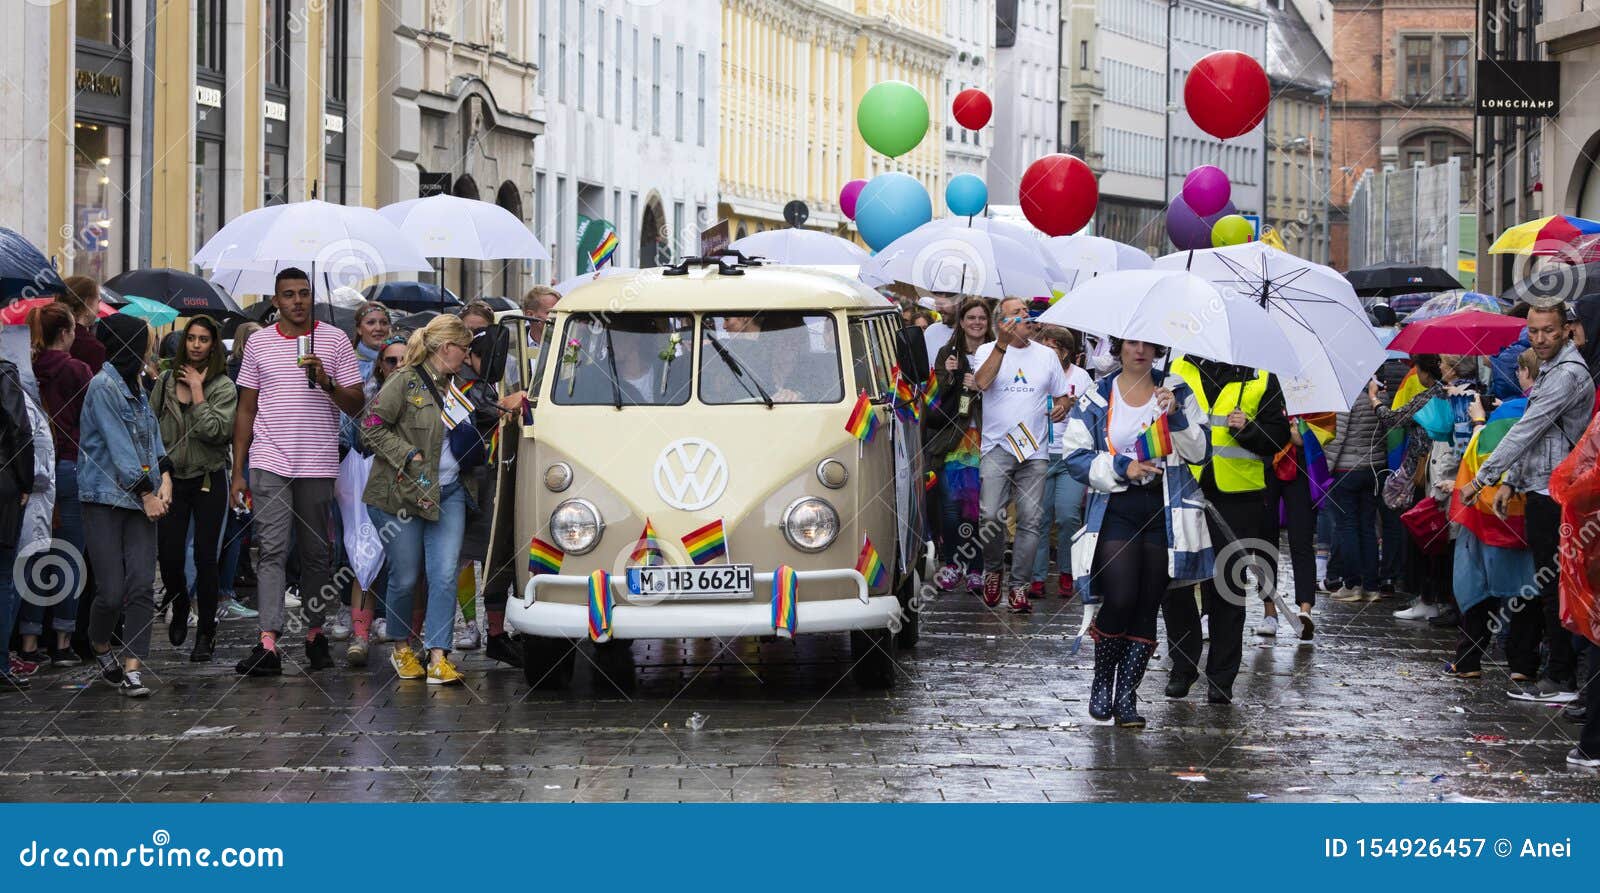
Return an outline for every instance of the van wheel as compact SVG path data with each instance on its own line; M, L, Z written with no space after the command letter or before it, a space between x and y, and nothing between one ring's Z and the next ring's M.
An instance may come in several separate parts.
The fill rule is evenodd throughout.
M898 647L902 649L914 648L919 642L920 606L916 602L921 584L920 574L912 573L903 582L897 595L901 608L900 627L896 635Z
M853 677L861 688L878 690L891 688L894 684L897 671L895 661L897 635L886 629L851 631L851 651L854 664Z
M595 660L594 673L597 682L613 687L624 695L631 693L635 690L636 669L632 648L632 640L614 640L594 645L594 656Z
M538 690L563 690L570 686L574 670L577 644L563 638L553 638L530 635L519 636L522 644L523 670L526 683Z

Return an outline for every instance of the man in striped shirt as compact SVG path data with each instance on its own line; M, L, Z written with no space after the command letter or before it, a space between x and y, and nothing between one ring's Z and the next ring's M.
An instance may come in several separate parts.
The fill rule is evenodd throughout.
M358 415L364 403L359 365L348 338L336 327L315 321L313 291L306 273L289 267L277 274L273 301L279 317L275 327L258 333L247 342L238 381L239 399L235 419L230 504L235 508L252 507L259 554L257 574L261 638L250 654L235 667L240 675L272 676L281 674L279 638L283 630L286 566L291 536L296 540L301 561L302 620L306 633L307 670L320 670L334 665L322 627L327 609L336 607L337 594L330 584L330 523L335 478L339 469L339 413ZM308 338L309 354L301 354L300 338ZM247 458L251 476L248 485L244 476Z

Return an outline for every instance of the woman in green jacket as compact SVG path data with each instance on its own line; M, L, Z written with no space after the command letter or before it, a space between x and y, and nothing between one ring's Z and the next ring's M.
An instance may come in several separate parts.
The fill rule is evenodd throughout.
M228 470L237 392L225 369L224 349L218 325L207 316L196 316L185 325L180 351L172 367L160 375L151 394L151 405L158 422L162 439L172 464L173 493L170 508L160 522L158 533L159 568L171 610L168 638L175 647L182 645L187 636L190 595L184 568L192 521L195 576L194 590L198 600L198 631L190 659L194 663L211 661L215 643L218 590L218 546L227 510Z
M468 494L461 480L457 458L448 446L446 417L456 424L471 418L474 410L455 378L467 355L472 335L458 316L441 315L411 335L400 368L390 374L360 423L361 438L374 457L363 499L385 550L388 566L387 592L388 634L398 641L389 659L401 680L426 679L429 684L458 684L463 678L448 658L452 643L457 564L468 512ZM421 632L411 628L413 591L425 560L427 571L427 608ZM420 640L428 655L426 669L412 646Z

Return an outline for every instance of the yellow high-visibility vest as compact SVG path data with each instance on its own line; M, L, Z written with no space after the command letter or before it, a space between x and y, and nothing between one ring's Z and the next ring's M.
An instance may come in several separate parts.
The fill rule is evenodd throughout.
M1194 393L1202 411L1209 416L1212 450L1211 466L1217 489L1227 493L1258 491L1265 488L1266 462L1262 457L1239 444L1226 420L1233 410L1239 409L1252 419L1257 415L1266 392L1269 372L1259 370L1254 378L1245 382L1233 382L1222 387L1213 405L1202 387L1200 372L1186 357L1173 362L1172 371L1184 379ZM1204 465L1190 464L1191 473L1197 481L1201 480Z

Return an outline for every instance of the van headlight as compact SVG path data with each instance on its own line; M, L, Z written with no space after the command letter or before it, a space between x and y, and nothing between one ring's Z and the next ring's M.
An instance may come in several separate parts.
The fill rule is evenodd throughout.
M566 554L581 555L590 551L597 545L604 528L604 523L596 507L586 499L569 499L557 505L550 518L550 530L557 546Z
M807 496L796 500L787 507L782 517L782 526L785 537L795 548L807 552L819 552L830 546L839 533L840 525L838 513L826 500L818 497Z

